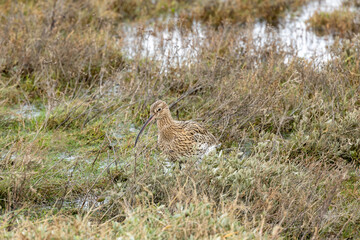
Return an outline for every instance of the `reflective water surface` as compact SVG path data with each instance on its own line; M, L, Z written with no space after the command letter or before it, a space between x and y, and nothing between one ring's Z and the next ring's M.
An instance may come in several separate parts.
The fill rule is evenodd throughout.
M315 33L308 29L306 21L313 15L315 11L331 11L339 8L342 4L342 0L324 0L322 1L313 1L302 7L295 12L289 12L285 17L276 27L268 26L265 21L255 23L251 32L254 44L260 46L275 39L280 41L281 44L290 49L295 50L297 56L307 59L311 59L317 62L322 62L327 61L330 57L328 47L334 43L334 36L317 36ZM125 35L123 39L124 48L123 49L127 56L133 58L137 56L148 57L161 61L166 65L170 64L175 65L182 63L185 59L188 64L197 56L199 45L200 47L206 37L206 28L198 22L194 22L192 28L192 34L182 34L180 29L176 25L170 29L166 27L159 31L153 24L148 26L128 25L124 27Z

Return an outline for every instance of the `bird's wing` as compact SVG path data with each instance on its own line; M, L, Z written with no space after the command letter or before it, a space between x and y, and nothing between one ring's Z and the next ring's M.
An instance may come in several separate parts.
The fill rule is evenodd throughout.
M178 122L177 122L185 131L193 137L194 141L200 144L205 144L209 146L216 145L217 143L217 141L215 137L201 125L199 123L192 121L180 121Z

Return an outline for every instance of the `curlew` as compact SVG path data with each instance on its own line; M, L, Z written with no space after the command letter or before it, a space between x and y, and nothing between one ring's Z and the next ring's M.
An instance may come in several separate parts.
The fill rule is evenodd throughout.
M214 150L217 145L217 139L208 131L199 124L193 121L177 121L172 118L168 105L163 101L159 100L152 104L150 111L150 116L141 129L136 139L134 147L135 148L141 134L144 130L153 120L157 120L158 134L158 144L161 151L172 161L176 161L184 157L196 156L201 158Z

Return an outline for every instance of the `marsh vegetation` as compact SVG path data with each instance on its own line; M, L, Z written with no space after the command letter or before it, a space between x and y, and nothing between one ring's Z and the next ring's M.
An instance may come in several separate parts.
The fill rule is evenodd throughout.
M0 6L0 233L1 238L41 239L61 239L65 238L96 239L159 239L217 239L297 239L360 238L360 36L353 32L358 28L347 28L329 43L328 58L316 62L316 57L300 57L296 45L288 44L277 37L262 39L253 35L256 24L266 22L274 28L289 14L295 13L311 1L248 1L244 0L180 1L161 0L153 1L69 1L1 1ZM222 143L220 154L206 158L195 168L191 162L180 170L177 166L169 167L166 160L156 148L156 126L151 126L135 150L133 146L139 128L148 116L150 105L159 98L170 103L185 95L172 110L174 118L182 120L192 119L203 123ZM320 22L326 30L332 28L334 20L319 20L318 12L310 21L309 29ZM345 26L359 24L345 13ZM137 173L134 177L135 152L137 156ZM335 16L343 16L342 9Z

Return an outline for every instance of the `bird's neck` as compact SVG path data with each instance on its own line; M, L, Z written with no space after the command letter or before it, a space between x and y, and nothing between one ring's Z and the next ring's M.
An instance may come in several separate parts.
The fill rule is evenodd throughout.
M169 127L175 124L175 123L170 114L167 114L165 115L161 118L157 120L157 125L159 130L161 131L168 128Z
M157 120L157 124L159 132L159 137L164 141L170 142L174 137L175 136L177 131L178 131L178 128L175 121L172 119L171 114L169 114Z

